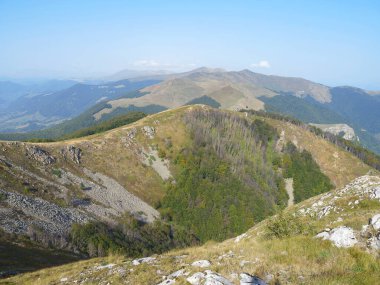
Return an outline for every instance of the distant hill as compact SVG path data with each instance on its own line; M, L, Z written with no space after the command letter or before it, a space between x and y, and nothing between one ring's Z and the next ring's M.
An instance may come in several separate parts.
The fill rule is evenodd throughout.
M64 89L68 88L78 83L77 81L71 80L46 80L46 81L30 83L24 83L22 84L9 81L0 81L0 99L7 103L13 102L17 99L22 96L26 96L31 97L42 93L55 92Z
M36 130L44 128L76 116L93 106L99 102L122 96L129 97L135 97L143 95L134 91L159 82L158 80L149 80L135 81L123 80L121 81L98 85L92 85L80 83L63 90L35 95L29 95L22 96L10 103L5 112L0 118L0 130L3 132L23 132Z
M236 110L244 109L263 110L289 115L308 123L321 124L346 124L353 128L361 144L380 154L380 117L377 113L380 109L380 96L375 92L368 92L364 90L352 87L330 87L304 79L300 78L258 74L248 70L237 71L228 71L216 68L201 67L188 72L173 74L152 74L141 77L98 85L78 84L62 91L35 96L22 96L8 107L8 114L0 116L0 130L4 132L25 132L45 128L79 115L86 110L91 110L92 119L86 114L87 121L98 121L132 111L140 111L148 113L158 112L167 109L176 108L184 105L200 103L223 109ZM129 74L121 72L119 76L126 76ZM68 133L61 130L61 134Z
M25 94L26 90L26 87L20 84L15 83L8 81L0 81L0 106L3 104L8 103L13 100Z
M291 93L295 96L303 98L309 96L322 103L331 101L331 99L328 87L300 78L291 78L275 76L270 76L254 73L248 70L244 70L239 72L230 72L220 69L199 68L190 72L175 75L172 79L169 75L166 80L158 84L147 87L141 90L145 95L138 98L122 98L107 102L113 107L106 109L99 113L98 117L108 112L117 107L134 105L139 107L152 104L157 104L169 108L173 108L178 107L203 96L209 97L216 101L225 109L263 109L265 104L257 98L262 96L267 97L271 97L275 96L280 92L287 92Z

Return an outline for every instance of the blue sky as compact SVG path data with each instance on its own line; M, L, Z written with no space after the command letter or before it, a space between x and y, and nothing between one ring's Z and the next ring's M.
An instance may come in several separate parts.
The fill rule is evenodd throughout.
M353 85L370 89L380 89L380 1L357 0L279 1L263 0L205 1L167 1L153 0L149 1L75 0L0 0L0 77L46 76L51 77L85 77L112 73L122 69L155 69L186 70L201 66L222 67L231 70L249 69L261 73L303 77L329 85Z

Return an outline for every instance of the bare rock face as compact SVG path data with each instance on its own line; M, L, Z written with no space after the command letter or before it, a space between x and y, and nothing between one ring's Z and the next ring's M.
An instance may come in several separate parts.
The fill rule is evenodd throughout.
M198 285L202 284L209 285L232 285L233 283L221 275L217 273L210 270L206 270L205 272L198 272L187 278L187 282L193 285Z
M344 139L352 141L359 141L359 138L357 137L353 128L346 124L310 124L317 127L323 130L323 131L339 136L341 134Z
M373 227L375 230L380 230L380 214L378 214L374 215L370 220L370 223Z
M35 146L28 146L26 149L26 156L39 162L43 164L44 165L48 165L53 164L56 160L49 152L39 147Z
M194 262L193 261L192 266L197 267L202 267L202 268L211 266L211 265L210 261L206 260L199 260Z
M64 148L61 150L61 154L66 158L68 158L77 164L79 164L81 163L81 159L82 153L81 149L71 145Z
M363 238L367 239L366 244L369 249L376 250L380 250L380 214L376 214L376 215L369 219L369 221L368 225L363 225L362 230L360 234Z
M156 131L154 127L148 126L144 126L142 129L142 130L149 139L153 139L155 135L155 133Z
M256 276L251 275L246 273L241 273L240 276L240 284L243 285L249 285L247 284L254 285L267 285L267 283L263 280L260 278Z
M335 246L340 247L351 247L355 245L358 242L355 236L353 229L349 227L343 226L331 230L327 230L320 233L315 237L320 238L321 238L325 240L330 240Z

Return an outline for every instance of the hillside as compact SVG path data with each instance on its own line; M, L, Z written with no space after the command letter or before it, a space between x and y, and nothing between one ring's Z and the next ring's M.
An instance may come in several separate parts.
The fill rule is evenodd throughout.
M91 256L103 256L110 253L122 253L134 257L164 252L170 249L202 243L212 240L221 241L242 233L292 202L289 197L293 195L296 203L337 187L341 187L352 179L375 171L356 157L304 128L284 121L242 113L218 110L204 106L187 106L148 116L134 123L105 132L70 140L48 143L0 142L0 222L2 243L17 242L17 246L40 249L55 248L73 254L75 259ZM13 268L22 271L38 268L32 264L27 269L16 262ZM5 260L13 254L11 249L0 257ZM291 179L294 186L291 190L287 184Z
M79 115L99 102L124 96L127 97L136 97L144 95L134 91L159 82L158 80L137 80L133 81L125 80L120 81L106 83L104 84L94 85L79 83L59 91L42 92L35 94L27 94L18 98L10 103L2 112L1 117L0 130L3 132L24 132L42 129L56 124Z
M4 280L3 284L104 284L108 283L117 284L218 284L226 285L239 284L376 284L380 276L380 263L377 257L380 246L379 233L379 210L380 176L361 176L343 188L315 197L291 207L274 217L261 222L245 233L235 238L219 243L208 243L203 246L184 249L140 259L129 259L122 256L116 256L88 260L55 268L38 271Z

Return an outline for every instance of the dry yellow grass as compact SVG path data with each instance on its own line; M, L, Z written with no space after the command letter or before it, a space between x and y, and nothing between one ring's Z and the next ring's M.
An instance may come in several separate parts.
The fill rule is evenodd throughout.
M285 133L285 139L292 142L301 149L305 149L310 152L320 167L322 172L326 174L337 188L339 188L345 185L355 178L366 174L373 169L351 154L343 150L331 143L302 128L289 123L267 118L263 119L273 126L276 127L279 132L284 131Z

